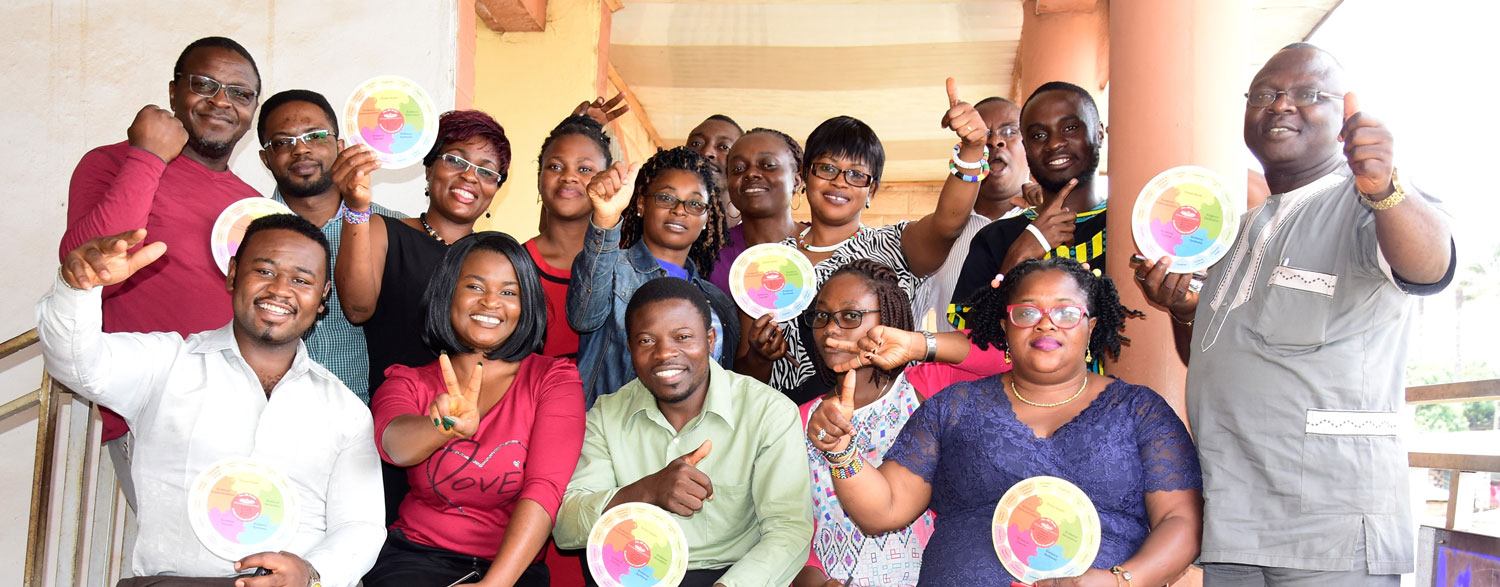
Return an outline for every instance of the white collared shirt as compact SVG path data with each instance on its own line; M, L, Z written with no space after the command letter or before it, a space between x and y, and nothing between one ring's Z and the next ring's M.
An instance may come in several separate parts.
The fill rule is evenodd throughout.
M188 490L204 470L225 457L250 457L277 468L294 486L301 519L291 543L280 547L305 559L319 571L324 586L354 585L373 564L385 537L382 482L370 411L334 376L309 358L300 341L293 363L268 397L237 345L231 325L183 338L173 333L102 333L101 289L75 290L58 278L51 293L37 304L38 329L46 368L56 380L86 398L121 414L135 435L132 465L138 504L139 533L132 563L134 575L233 576L233 562L214 555L197 539L188 517Z

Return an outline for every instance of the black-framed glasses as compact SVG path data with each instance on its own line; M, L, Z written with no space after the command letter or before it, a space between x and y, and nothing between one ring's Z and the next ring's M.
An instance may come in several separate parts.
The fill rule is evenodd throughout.
M1258 89L1245 94L1248 107L1261 108L1269 106L1275 102L1280 95L1284 94L1288 96L1294 106L1299 107L1310 106L1318 102L1320 98L1335 100L1343 100L1342 95L1325 92L1312 88L1303 87L1284 90Z
M466 173L471 168L475 170L476 176L480 183L493 186L498 185L503 182L506 177L504 173L475 164L453 153L442 153L439 158L448 168L460 174Z
M854 169L842 169L829 163L812 163L810 172L815 176L828 181L834 181L842 174L850 186L857 187L866 187L872 184L873 178L870 174Z
M804 314L804 319L807 325L813 328L825 328L831 317L839 327L845 329L851 329L858 328L862 323L866 314L878 314L881 310L856 310L846 309L833 312L827 312L815 310L811 310Z
M708 204L702 201L694 199L680 199L664 192L660 192L652 195L652 202L658 207L667 210L672 210L678 207L680 203L688 213L695 216L701 216L707 213L708 209Z
M263 148L277 154L285 154L293 151L299 141L310 148L331 146L336 138L330 130L316 129L299 135L274 138L263 145Z
M188 81L188 89L193 93L206 98L214 98L222 88L227 98L239 106L250 106L255 104L258 94L257 90L244 86L224 84L210 77L197 74L176 73L176 78L187 77Z
M1030 328L1039 324L1043 316L1048 317L1053 325L1061 329L1071 329L1081 323L1088 314L1087 307L1075 305L1061 305L1046 309L1030 304L1013 304L1007 306L1006 310L1010 321L1014 326L1021 328Z

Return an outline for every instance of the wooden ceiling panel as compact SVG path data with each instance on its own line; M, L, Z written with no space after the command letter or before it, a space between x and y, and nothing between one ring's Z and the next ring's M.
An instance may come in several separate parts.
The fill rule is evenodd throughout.
M1020 0L992 0L980 2L951 2L852 4L839 2L743 3L700 2L666 3L628 3L626 9L613 14L611 37L612 45L667 46L804 46L841 47L1002 40L1019 41L1022 11Z
M945 75L956 75L967 82L984 85L1008 85L1012 77L1013 60L1004 57L1016 54L1018 41L989 41L984 42L848 47L750 47L728 46L701 47L616 45L611 47L611 62L632 87L662 87L728 89L747 87L775 90L819 89L836 92L846 88L877 90L910 87L935 83L940 86ZM976 74L962 75L969 68L959 65L973 60L976 56L997 56L988 66Z

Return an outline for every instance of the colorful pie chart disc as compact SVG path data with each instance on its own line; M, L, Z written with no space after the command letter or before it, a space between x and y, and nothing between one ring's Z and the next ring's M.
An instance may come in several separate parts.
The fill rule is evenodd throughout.
M1002 564L1011 575L1022 582L1032 584L1041 579L1077 576L1088 569L1097 555L1101 537L1098 513L1091 501L1078 487L1060 477L1038 476L1022 480L1005 493L997 505L992 522L992 533L995 550Z
M619 504L605 512L593 526L588 538L586 553L590 573L601 587L676 587L684 577L688 560L688 550L685 533L669 513L653 505L636 502Z
M408 79L397 76L380 76L371 79L357 87L347 101L343 114L343 137L348 141L363 143L373 148L383 167L394 169L404 168L420 162L436 142L438 127L438 113L431 98L420 86Z
M795 318L809 306L816 294L817 284L813 266L807 258L794 248L777 243L767 243L750 247L737 257L731 267L729 277L730 293L739 307L754 319L769 313L779 322Z
M201 473L190 488L188 504L191 527L202 544L216 556L233 561L255 553L281 550L287 547L296 533L299 513L294 486L279 472L258 460L247 458L231 458L217 462Z
M210 246L215 261L221 271L227 275L228 261L236 254L248 225L257 218L274 214L292 214L293 212L285 205L269 198L260 197L242 199L235 202L222 211L212 227L210 238Z
M1136 243L1143 255L1153 260L1166 256L1173 256L1172 273L1189 273L1203 270L1217 262L1229 251L1237 236L1241 214L1237 203L1231 199L1227 183L1213 170L1195 166L1181 166L1162 171L1142 189L1133 210L1133 232Z

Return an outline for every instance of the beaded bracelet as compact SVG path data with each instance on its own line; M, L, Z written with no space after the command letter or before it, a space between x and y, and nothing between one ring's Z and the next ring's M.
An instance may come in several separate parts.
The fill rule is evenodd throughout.
M844 450L836 452L824 452L823 455L825 461L832 467L844 466L847 465L851 458L854 458L857 451L857 442L852 438L849 444Z
M962 173L957 165L951 160L949 164L950 172L949 173L965 182L973 183L983 181L990 173L990 169L987 159L981 168L980 173L975 175L969 175Z
M985 145L981 159L979 161L971 162L966 161L960 158L960 150L964 143L959 142L954 148L951 160L956 166L968 169L980 169L981 167L988 168L988 161L990 157L989 146Z
M852 462L844 466L830 467L830 473L833 478L838 479L849 479L861 472L863 468L863 460L855 457Z
M348 223L357 225L367 223L371 217L372 209L368 209L363 212L357 212L348 208L341 203L341 211L344 218Z

